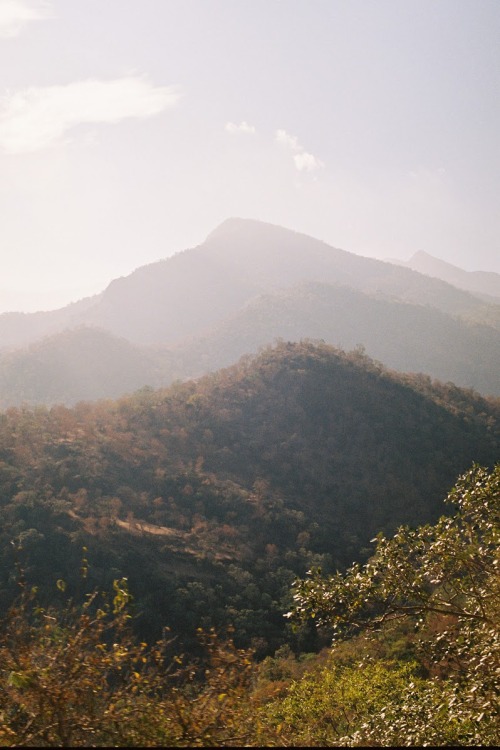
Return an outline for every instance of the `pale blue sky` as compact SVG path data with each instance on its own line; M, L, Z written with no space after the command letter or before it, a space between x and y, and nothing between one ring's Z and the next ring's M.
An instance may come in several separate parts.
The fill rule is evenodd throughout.
M111 279L199 242L227 216L258 218L302 231L358 254L406 260L419 248L465 268L500 271L500 2L491 0L0 0L0 245L2 256L0 310L50 308L102 290Z

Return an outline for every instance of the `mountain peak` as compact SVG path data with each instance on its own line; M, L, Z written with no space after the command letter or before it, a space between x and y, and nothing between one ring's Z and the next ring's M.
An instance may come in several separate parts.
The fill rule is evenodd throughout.
M267 234L271 232L279 232L285 234L296 234L293 231L277 225L259 220L239 217L229 217L214 229L207 237L206 242L218 241L226 239L240 238L244 236L259 234Z
M468 273L459 267L430 254L422 250L417 250L407 263L407 265L422 272L427 273L427 269L432 270L440 268L445 269L445 268L463 273Z
M408 262L409 263L410 263L419 259L438 260L438 259L433 256L425 251L423 250L417 250L411 257Z

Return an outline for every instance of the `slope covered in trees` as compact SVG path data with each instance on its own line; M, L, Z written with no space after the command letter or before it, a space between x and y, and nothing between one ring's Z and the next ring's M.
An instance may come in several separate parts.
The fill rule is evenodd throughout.
M297 635L286 629L282 616L293 577L318 564L326 571L344 568L370 554L370 540L381 530L390 533L401 523L433 522L441 511L441 500L454 478L475 460L490 466L499 458L499 402L427 378L393 374L357 351L348 355L329 346L306 343L280 345L205 378L158 391L144 390L118 401L47 409L11 409L0 416L1 573L0 595L3 605L13 596L12 570L20 563L28 579L40 586L42 595L52 596L54 582L62 577L77 597L82 545L88 549L89 582L108 589L114 579L127 576L140 616L137 629L150 636L165 624L187 639L199 627L233 625L238 646L254 645L262 657L286 639L298 649L313 635L307 628Z

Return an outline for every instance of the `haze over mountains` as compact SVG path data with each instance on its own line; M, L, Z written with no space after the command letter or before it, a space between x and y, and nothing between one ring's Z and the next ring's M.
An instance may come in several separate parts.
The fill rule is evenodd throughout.
M500 305L493 296L497 274L486 274L486 287L480 284L483 277L474 276L475 293L458 287L471 275L455 268L456 285L403 266L363 257L332 247L316 239L276 226L252 220L229 219L212 232L203 244L147 266L112 282L103 293L54 311L26 314L9 312L0 316L0 403L2 407L23 403L74 403L79 400L118 396L146 385L163 387L178 378L195 377L235 362L242 354L252 353L280 337L294 342L304 338L319 339L348 350L361 345L369 355L397 370L419 372L485 393L500 395ZM448 269L428 261L426 268Z

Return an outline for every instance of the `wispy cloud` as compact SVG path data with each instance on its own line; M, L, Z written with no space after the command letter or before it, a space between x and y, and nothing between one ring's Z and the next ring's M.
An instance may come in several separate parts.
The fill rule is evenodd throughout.
M295 166L298 171L314 171L324 167L324 163L312 154L306 151L299 142L297 137L290 134L285 130L279 128L275 134L275 139L277 143L293 152L293 159Z
M162 87L154 86L142 77L132 76L109 81L89 80L62 85L26 89L12 94L7 94L0 103L0 147L5 153L16 154L35 151L49 147L58 142L68 130L82 123L115 123L127 118L146 118L157 114L177 103L181 95L177 86Z
M302 150L297 137L291 135L281 128L276 131L276 141L280 144L288 148L293 151L297 151Z
M17 36L20 32L24 25L32 21L41 20L52 17L52 4L44 0L0 0L0 37L4 38Z
M256 129L254 125L249 125L246 121L242 121L239 125L232 122L227 122L225 126L226 131L232 134L250 134L252 135L256 133Z
M324 163L318 159L312 154L305 151L298 152L293 157L296 168L300 171L314 171L324 167Z

